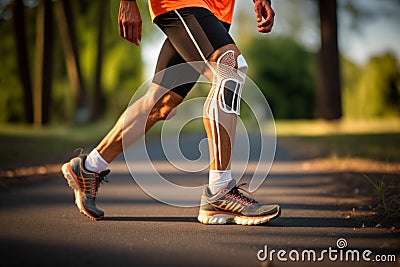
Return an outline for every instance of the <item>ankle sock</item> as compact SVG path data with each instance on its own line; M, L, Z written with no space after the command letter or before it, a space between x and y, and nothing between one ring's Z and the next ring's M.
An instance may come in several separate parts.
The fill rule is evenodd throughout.
M95 148L89 154L86 159L84 163L86 169L93 172L99 173L102 171L106 170L108 167L109 163L106 161L104 159Z
M219 191L227 187L228 183L232 180L231 171L232 170L210 170L209 175L209 184L208 186L212 195L216 194Z

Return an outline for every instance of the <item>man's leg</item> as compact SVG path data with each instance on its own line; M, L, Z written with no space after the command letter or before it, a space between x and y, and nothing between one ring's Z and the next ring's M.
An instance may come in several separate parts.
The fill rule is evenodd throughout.
M209 186L213 192L215 192L225 187L232 178L230 172L230 159L236 125L236 117L239 111L232 113L222 113L214 109L216 100L212 98L213 93L218 94L220 90L214 85L226 79L220 79L221 75L217 75L217 62L221 55L231 49L236 59L240 53L233 41L228 32L230 25L222 23L208 10L201 8L184 8L186 9L176 10L160 16L155 19L156 24L162 29L176 50L186 62L196 62L194 67L206 77L213 85L205 105L204 114L204 121L209 141L210 155L211 165L210 163ZM238 66L234 63L230 70L234 69ZM223 67L218 70L224 70Z
M240 191L243 184L236 186L236 181L232 179L230 169L232 150L235 138L237 117L240 113L240 105L241 93L246 77L247 69L247 65L245 60L235 45L226 45L215 51L209 58L211 65L209 69L213 74L213 84L205 104L203 112L203 119L209 140L210 158L210 185L205 189L201 198L201 202L198 219L201 223L208 224L221 224L234 223L244 225L256 225L266 223L280 215L281 210L279 205L270 205L260 204L252 198L246 196Z
M241 90L246 77L247 66L245 61L235 44L229 44L215 51L208 59L213 69L207 69L206 75L211 76L213 84L204 106L203 115L203 121L209 141L210 162L209 185L210 190L213 194L226 187L232 179L230 170L232 150L235 138L237 117L240 113L240 102Z
M105 176L110 172L106 168L111 161L122 152L123 148L122 143L122 137L129 139L123 141L132 144L147 132L157 121L165 119L183 99L183 97L156 84L151 84L147 94L128 107L118 120L113 128L104 138L97 147L88 156L84 155L79 155L63 165L62 170L63 174L69 185L74 191L76 204L81 213L93 220L101 220L104 216L104 212L96 207L95 201L99 185L105 180Z
M193 86L194 83L177 86L173 83L167 83L163 86L159 85L158 80L172 81L170 72L161 72L161 75L157 73L154 78L146 94L137 101L128 107L126 111L122 114L112 129L89 155L80 155L72 159L62 166L62 171L71 188L74 190L75 197L75 201L80 211L91 219L96 220L103 218L104 212L96 207L95 200L98 188L109 172L107 169L109 163L123 151L122 139L124 136L124 145L129 145L134 143L148 131L157 121L166 119L167 117L183 99ZM167 39L162 47L157 65L156 73L172 65L183 63L184 61L176 51ZM197 80L199 73L190 70L187 74L191 75L193 80ZM173 88L169 91L165 88Z
M204 122L209 141L211 163L210 168L209 186L205 189L201 198L201 205L199 211L198 220L205 224L220 224L233 223L249 225L261 224L279 216L280 212L280 205L264 205L246 196L240 190L242 185L236 185L236 181L232 179L230 171L230 163L236 127L236 120L240 110L240 98L242 86L245 80L247 67L246 63L230 36L226 27L211 14L206 14L207 10L196 8L188 8L167 13L154 21L167 35L171 43L182 57L188 62L197 61L203 61L205 67L198 68L213 84L204 106Z
M91 171L99 172L106 169L109 163L122 152L122 136L129 139L124 141L132 145L141 137L159 120L164 120L173 109L181 103L184 98L194 85L196 83L181 84L177 85L176 73L172 67L186 62L176 51L167 38L161 49L157 63L153 80L146 95L131 105L121 116L113 128L92 152L88 156L86 163L86 167ZM189 68L185 68L185 77L194 81L198 80L199 74ZM125 116L129 113L129 117ZM124 133L121 132L124 128Z

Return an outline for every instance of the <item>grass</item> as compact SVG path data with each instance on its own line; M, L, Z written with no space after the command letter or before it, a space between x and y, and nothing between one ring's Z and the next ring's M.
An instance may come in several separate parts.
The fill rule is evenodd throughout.
M111 123L99 123L86 126L67 127L51 126L39 128L35 128L31 126L23 125L4 125L0 126L0 169L4 170L30 166L59 163L74 155L74 151L78 148L82 148L91 149L104 135L111 126Z
M290 151L291 156L295 159L331 158L333 159L348 158L363 158L388 162L400 162L400 134L389 133L385 134L341 134L317 136L309 137L311 136L278 136L278 145L281 144L286 150Z
M390 224L399 224L400 221L400 184L398 179L387 179L386 175L382 175L380 179L374 179L364 174L363 176L374 189L376 195L378 200L378 204L376 208L383 216Z
M373 186L375 190L380 204L386 213L389 213L394 211L398 212L397 208L395 211L391 206L390 203L392 203L392 199L388 201L387 199L388 191L392 189L400 189L400 186L396 186L389 184L385 181L385 177L384 177L378 182L374 181L368 176L364 174L364 178ZM398 194L395 198L396 198L400 197L399 196Z
M317 121L276 121L276 127L278 138L291 153L294 158L302 159L319 158L352 158L357 157L383 161L388 162L400 162L400 119L383 119L381 120L344 120L335 122Z
M400 118L388 118L386 119L373 119L367 120L345 119L337 121L311 120L298 120L294 121L286 120L279 120L275 121L277 134L280 136L307 136L309 137L314 136L339 135L358 135L371 134L369 135L378 134L400 134Z
M282 145L291 155L295 159L326 158L348 158L357 157L373 159L389 162L400 162L400 122L391 120L369 122L353 122L347 121L339 123L329 123L318 121L277 121L276 126L278 134L278 146ZM15 169L13 168L60 163L73 156L75 148L85 148L87 152L96 145L112 126L113 122L107 121L84 126L52 126L37 128L25 125L0 125L0 170ZM161 124L151 130L150 134L156 134L160 128ZM195 125L185 127L186 131L190 131ZM200 121L196 127L200 127Z

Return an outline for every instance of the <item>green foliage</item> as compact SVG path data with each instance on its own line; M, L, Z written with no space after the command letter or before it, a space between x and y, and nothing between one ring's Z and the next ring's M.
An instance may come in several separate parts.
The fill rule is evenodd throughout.
M246 46L243 50L249 65L249 77L253 79L260 88L268 101L270 105L275 118L285 119L310 118L314 117L315 89L315 77L314 56L303 47L290 38L280 38L266 39L256 38L248 42Z
M104 36L102 80L103 101L102 108L107 116L114 116L120 113L128 104L129 100L142 81L143 70L140 49L119 37L117 18L119 1L109 0L104 23ZM8 16L6 20L3 16L0 20L0 55L2 66L0 73L0 122L24 122L22 86L18 78L15 42L12 21ZM77 40L77 44L83 79L88 98L88 105L90 108L93 91L96 65L97 39L100 1L81 0L79 1L70 1ZM63 124L74 121L75 105L74 95L71 89L65 63L63 50L56 19L54 19L54 46L51 121L55 123L60 120ZM27 33L26 40L28 51L32 78L34 74L36 19L37 6L24 8L26 22L25 24ZM11 8L7 5L7 10Z
M105 48L109 51L105 55L103 64L104 68L102 77L104 94L106 98L109 99L107 106L109 110L109 115L114 116L122 112L127 106L134 93L139 87L143 81L142 77L143 75L143 70L140 55L140 51L138 48L118 37L119 43L109 42L110 48Z
M103 107L105 116L115 116L121 113L124 108L128 105L129 100L135 91L141 84L143 72L140 49L122 39L119 35L117 20L119 1L111 0L107 6L109 10L106 13L104 24L104 37L102 73L101 80L103 95ZM94 1L71 1L75 22L82 72L89 100L92 98L94 83L96 64L97 41L99 6L99 1Z
M346 60L342 60L343 92L343 106L345 117L352 118L365 118L388 117L400 117L400 73L397 60L394 55L389 54L384 55L371 58L364 67L360 67L351 63Z
M316 88L315 81L316 77L315 66L316 61L314 55L308 52L294 41L287 38L275 38L271 39L255 39L247 40L243 51L249 64L249 75L259 86L271 106L275 118L282 119L314 118L315 92ZM343 112L345 118L369 118L400 117L400 72L397 59L391 53L379 56L372 57L366 65L361 67L344 58L341 59L342 79L342 92Z
M0 47L1 68L0 75L0 121L17 121L23 119L23 113L22 106L18 104L18 99L21 99L21 87L17 75L17 66L15 58L15 49L13 31L11 21L0 20L0 34L1 38Z

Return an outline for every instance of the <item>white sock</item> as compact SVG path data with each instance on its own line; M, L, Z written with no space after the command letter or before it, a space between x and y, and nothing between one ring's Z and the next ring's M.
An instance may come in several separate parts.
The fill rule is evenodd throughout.
M89 154L86 159L85 162L85 168L90 171L94 172L99 173L102 171L106 170L109 164L108 162L104 160L104 159L95 148Z
M227 187L228 183L232 180L231 171L232 170L210 170L209 173L209 184L208 186L210 190L213 195L215 194L219 191Z

